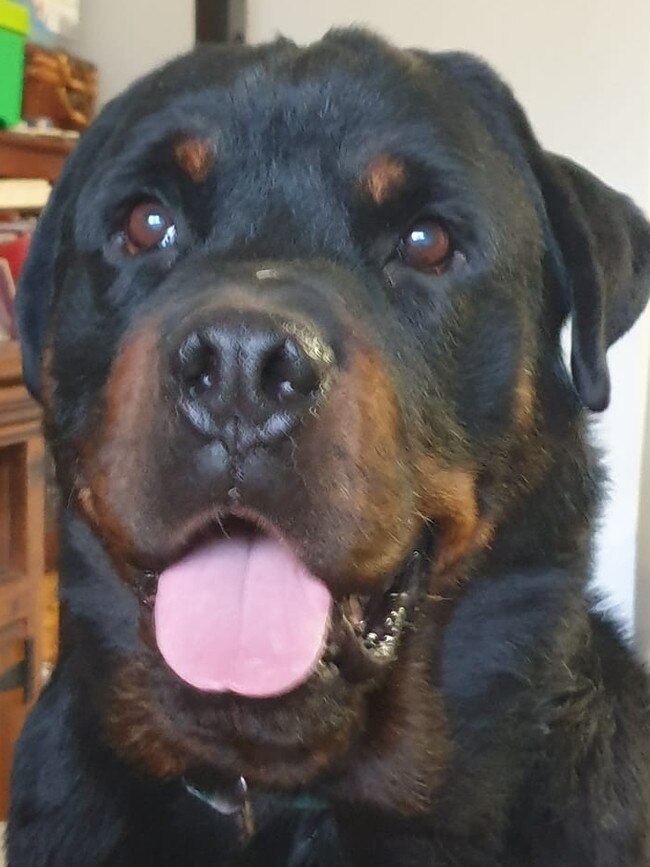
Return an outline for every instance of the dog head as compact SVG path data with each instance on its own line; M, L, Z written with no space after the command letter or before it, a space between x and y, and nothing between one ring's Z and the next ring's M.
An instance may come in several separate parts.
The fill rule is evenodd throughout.
M344 772L364 792L392 790L401 809L423 802L445 751L433 682L431 608L440 594L498 546L504 518L547 473L548 452L539 446L541 434L564 446L583 408L604 409L609 397L606 348L631 326L648 299L650 236L644 217L631 203L570 162L542 151L510 92L487 67L468 56L397 51L365 33L336 31L306 50L284 41L259 48L209 48L180 59L139 83L105 109L68 164L37 230L18 299L26 381L45 408L46 429L68 507L100 541L115 574L132 590L140 634L134 652L111 659L106 696L108 735L118 751L160 776L241 775L267 786L295 787ZM559 331L571 316L573 382L562 362ZM383 770L389 754L402 760L400 774Z

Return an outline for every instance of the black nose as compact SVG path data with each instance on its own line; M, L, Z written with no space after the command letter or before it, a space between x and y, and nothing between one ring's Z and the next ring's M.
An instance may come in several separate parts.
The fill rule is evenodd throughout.
M258 442L268 442L287 435L305 411L314 406L323 393L334 359L333 351L314 328L298 322L276 319L263 313L228 311L210 324L192 332L184 338L174 352L173 365L181 390L181 409L193 426L201 433L222 438L230 449L240 450Z

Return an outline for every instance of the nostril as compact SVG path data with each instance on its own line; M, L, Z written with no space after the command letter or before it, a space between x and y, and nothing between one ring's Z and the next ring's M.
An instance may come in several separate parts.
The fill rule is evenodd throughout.
M203 335L199 333L194 333L184 341L178 352L178 357L182 381L190 396L196 397L213 389L219 384L220 376L220 357L219 350Z
M303 400L316 394L321 384L321 376L315 362L293 337L287 337L281 344L274 347L266 354L260 369L260 385L263 393L269 400L289 405Z

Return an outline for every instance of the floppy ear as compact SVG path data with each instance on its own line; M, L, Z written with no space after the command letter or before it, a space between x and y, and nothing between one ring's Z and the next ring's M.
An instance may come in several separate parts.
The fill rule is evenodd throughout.
M17 287L16 306L18 330L21 343L24 381L31 394L38 399L41 391L41 363L48 322L56 285L58 268L65 264L66 235L71 233L73 213L78 193L114 125L119 105L119 98L108 106L89 130L82 137L79 144L67 162L62 173L40 218L32 239L29 253Z
M542 150L523 111L511 91L485 63L469 55L456 52L439 56L440 67L462 86L465 96L493 135L498 145L504 148L541 194L538 207L545 221L555 273L560 289L558 300L560 321L572 316L572 374L576 389L584 405L595 411L605 410L609 402L610 384L606 356L607 348L630 328L644 309L650 290L650 226L641 211L625 196L611 189L587 171L568 160Z
M22 353L23 379L30 393L38 400L41 388L41 361L47 323L54 290L54 266L60 246L61 221L71 198L70 170L66 170L40 218L31 241L30 250L17 287L16 304L17 321Z
M650 226L641 212L628 198L608 187L584 169L566 159L543 152L538 158L536 168L549 221L560 252L568 290L569 310L572 321L571 367L575 385L584 405L595 411L604 410L610 402L610 382L606 357L607 349L633 325L646 306L650 290Z

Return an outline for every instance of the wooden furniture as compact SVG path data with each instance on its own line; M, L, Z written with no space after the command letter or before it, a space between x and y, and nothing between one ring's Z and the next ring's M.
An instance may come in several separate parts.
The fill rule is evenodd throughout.
M64 138L60 139L47 136L30 135L4 131L0 131L0 177L33 178L42 178L53 183L58 177L65 160L76 144L76 140Z
M42 651L42 602L44 511L43 444L41 436L40 408L29 396L21 381L21 368L18 344L0 342L0 820L6 815L11 759L14 744L26 715L40 687Z
M13 747L25 718L40 689L43 657L44 513L44 449L41 433L40 409L28 394L23 384L19 348L17 342L2 342L0 346L0 821L6 816ZM55 183L66 158L76 144L73 140L0 131L0 177L42 178Z

